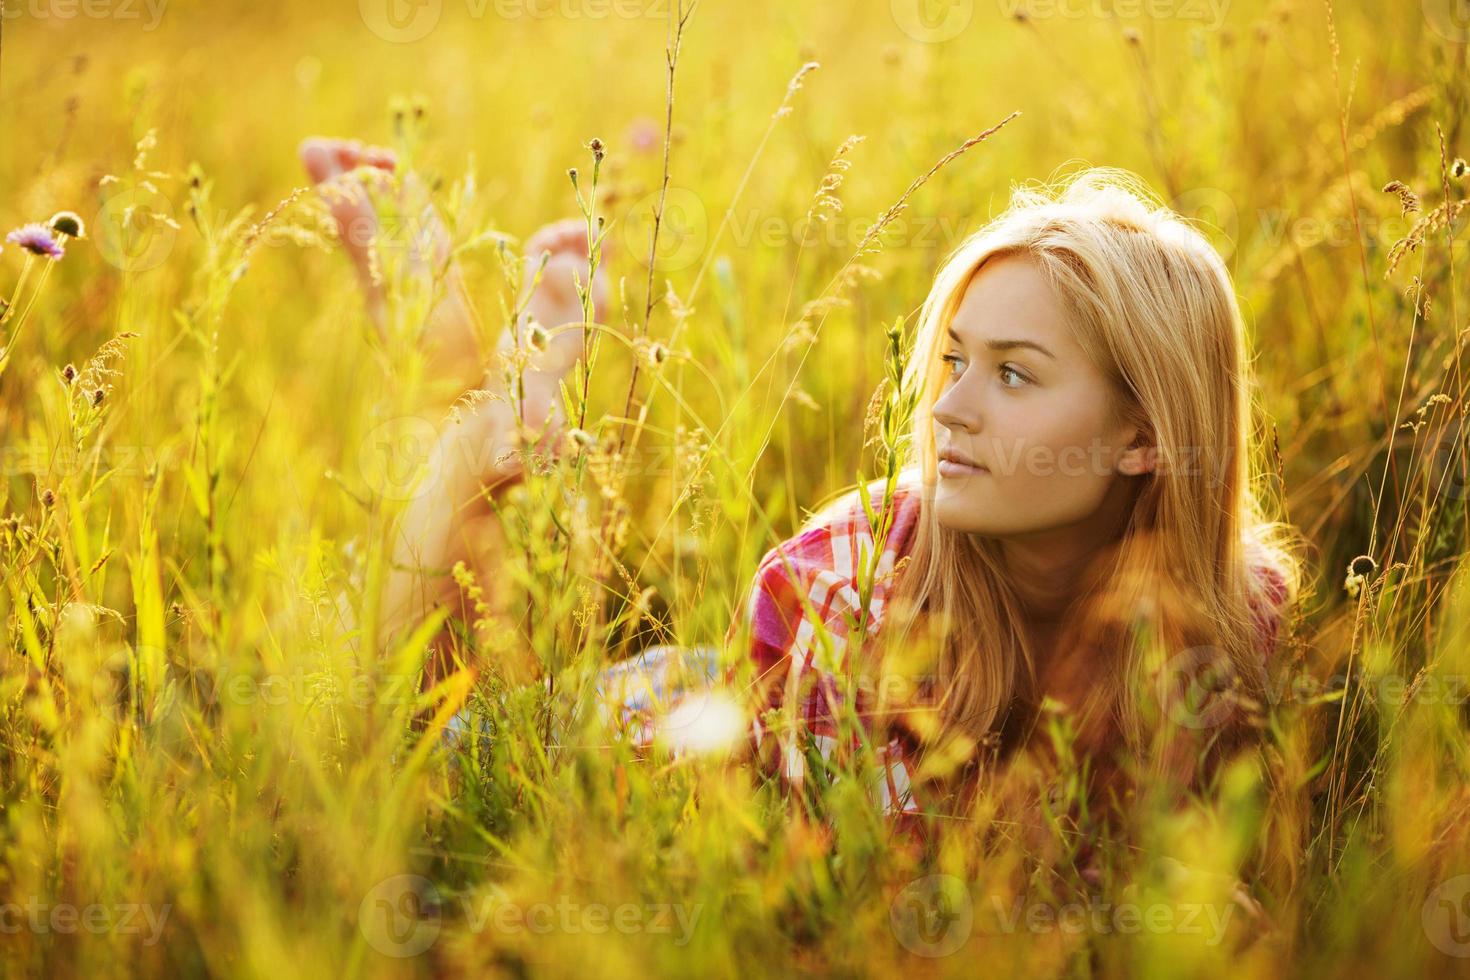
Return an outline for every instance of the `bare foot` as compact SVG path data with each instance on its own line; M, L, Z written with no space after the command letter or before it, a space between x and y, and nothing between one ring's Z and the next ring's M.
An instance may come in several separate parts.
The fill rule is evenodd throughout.
M370 310L377 321L384 302L383 287L372 275L372 249L380 234L379 219L364 185L376 178L379 189L386 189L397 162L392 151L382 147L366 145L360 141L314 137L303 141L299 149L299 156L309 176L317 185L337 221L339 237L356 270ZM402 228L399 240L380 244L403 244L409 247L411 261L427 270L429 251L440 265L447 262L450 242L447 232L435 213L429 207L415 227Z
M560 378L582 354L584 313L576 285L586 285L588 270L587 228L582 218L568 218L543 226L530 236L524 249L525 265L522 298L529 293L520 332L524 339L528 320L538 323L551 333L548 350L532 363L534 371ZM594 322L605 322L608 310L607 250L605 245L597 273L591 284ZM514 342L508 330L500 339L499 349L508 349Z

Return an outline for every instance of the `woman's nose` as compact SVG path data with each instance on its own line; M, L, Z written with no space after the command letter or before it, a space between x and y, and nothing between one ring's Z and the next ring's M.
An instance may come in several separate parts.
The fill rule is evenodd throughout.
M960 387L957 383L948 388L934 404L933 417L935 421L951 430L977 431L979 427L978 416L973 406L967 405L964 398L955 396Z

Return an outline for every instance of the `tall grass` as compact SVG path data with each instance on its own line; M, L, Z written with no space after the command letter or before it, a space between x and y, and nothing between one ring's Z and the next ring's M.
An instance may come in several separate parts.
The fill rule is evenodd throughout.
M1470 973L1470 669L1465 352L1466 42L1446 6L1229 3L1220 24L1074 8L974 5L969 29L943 41L879 4L647 4L638 16L516 16L447 3L439 26L415 43L383 41L352 6L180 2L156 22L63 15L34 4L4 24L0 172L6 228L72 208L89 226L58 262L0 251L0 295L8 299L0 389L3 670L0 674L0 952L7 975L106 975L783 974L795 968L861 975L1456 974ZM603 714L595 681L603 667L655 644L714 645L739 662L739 610L757 559L832 491L861 478L887 490L868 501L882 526L901 437L903 332L944 253L1004 202L1008 185L1081 160L1136 169L1209 231L1235 273L1257 352L1263 486L1310 542L1313 579L1276 654L1262 748L1193 805L1138 799L1126 840L1077 817L1078 766L1013 773L1043 803L1016 810L989 796L965 819L930 819L924 839L895 830L867 789L872 758L842 759L794 798L720 752L639 751ZM460 395L429 375L418 345L433 295L401 270L417 207L431 198L445 216L487 336L516 318L517 243L546 219L577 214L615 282L613 310L563 394L582 439L497 501L503 558L493 569L455 569L464 603L398 637L374 629L389 526L416 484L424 443ZM389 142L423 182L380 242L391 317L381 333L369 322L323 206L294 165L295 142L319 130ZM464 669L421 691L426 641L448 622ZM1083 845L1101 854L1100 884L1082 876ZM1065 762L1069 719L1059 710L1049 729ZM1021 110L981 145L967 141Z

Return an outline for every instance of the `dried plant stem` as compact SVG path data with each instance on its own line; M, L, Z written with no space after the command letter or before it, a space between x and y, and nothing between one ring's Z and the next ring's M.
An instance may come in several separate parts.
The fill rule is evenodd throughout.
M671 174L672 129L675 105L675 90L679 57L686 27L698 4L698 0L692 0L686 8L681 0L674 8L668 26L669 38L666 45L666 95L662 174L658 201L653 213L653 227L649 247L648 272L643 320L633 340L648 334L655 300L654 285L658 244ZM635 357L631 370L629 383L622 416L625 422L619 433L619 452L623 449L627 439L626 420L631 417L633 401L636 396L640 367ZM636 429L641 430L645 415L641 408Z

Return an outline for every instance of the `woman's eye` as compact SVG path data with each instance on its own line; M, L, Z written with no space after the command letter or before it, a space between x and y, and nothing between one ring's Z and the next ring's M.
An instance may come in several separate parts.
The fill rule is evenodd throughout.
M959 357L953 354L946 354L942 356L941 360L950 366L950 376L953 377L958 374L963 365Z
M1003 380L1008 376L1018 379L1015 383L1004 383L1006 387L1019 387L1029 382L1028 378L1007 364L1003 364L999 369L999 374Z

